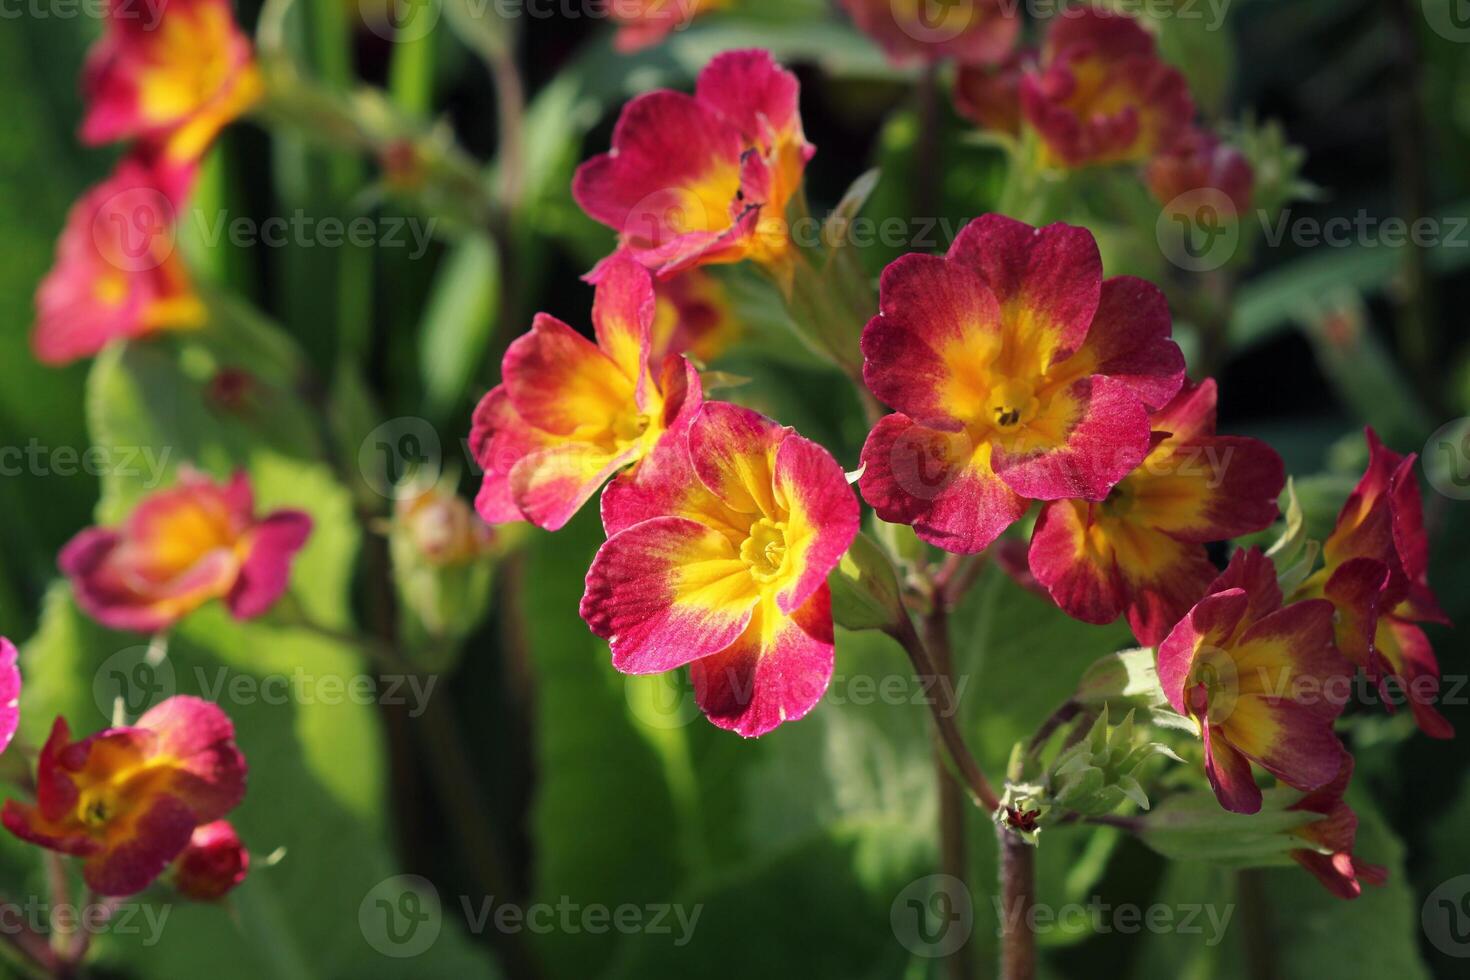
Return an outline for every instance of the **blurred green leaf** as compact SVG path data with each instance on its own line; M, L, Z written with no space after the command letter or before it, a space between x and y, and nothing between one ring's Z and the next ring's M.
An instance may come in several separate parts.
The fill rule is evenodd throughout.
M479 370L496 325L500 288L500 262L495 240L482 234L467 237L452 247L437 272L417 334L419 341L419 360L423 383L426 413L431 419L443 421L467 397L470 381Z

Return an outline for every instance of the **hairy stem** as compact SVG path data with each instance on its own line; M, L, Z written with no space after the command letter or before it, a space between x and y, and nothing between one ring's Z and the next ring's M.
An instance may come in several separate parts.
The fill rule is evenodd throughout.
M992 813L999 805L999 798L966 745L955 720L951 693L938 692L940 696L928 699L938 734L962 784L976 805ZM911 624L906 621L892 634L909 655L920 678L937 678L941 675L924 642ZM948 643L947 614L945 620L944 643Z
M934 757L937 779L941 861L942 872L963 883L967 883L969 864L966 831L967 809L960 785L951 775L947 762L949 753L942 735L935 740ZM954 691L952 656L949 635L947 610L942 602L935 602L932 612L923 619L924 645L930 653L932 673L936 681L933 688L945 692L941 714L953 725L956 706L949 692ZM946 971L953 980L965 980L973 974L969 946L966 942L946 958Z
M1000 919L1000 980L1033 980L1036 972L1036 951L1031 909L1035 906L1035 847L1004 827L996 826L1000 860L1000 892L1002 901Z

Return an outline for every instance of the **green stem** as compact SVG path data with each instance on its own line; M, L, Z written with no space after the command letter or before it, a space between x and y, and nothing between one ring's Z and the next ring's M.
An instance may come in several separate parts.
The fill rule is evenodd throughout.
M938 734L962 784L968 792L974 804L990 813L999 807L1000 801L978 763L970 752L956 723L954 705L949 699L930 698L929 703ZM906 618L892 634L908 654L920 678L939 677L939 669L924 640ZM948 643L946 615L945 628L941 633L933 619L926 619L926 632L934 642Z

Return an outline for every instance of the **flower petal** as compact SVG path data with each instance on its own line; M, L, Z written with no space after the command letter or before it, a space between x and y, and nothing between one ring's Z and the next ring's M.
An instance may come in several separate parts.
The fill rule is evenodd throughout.
M791 432L776 449L774 480L775 490L788 512L785 531L786 567L798 570L795 579L777 594L777 605L782 613L788 614L805 603L820 588L824 588L828 575L849 548L859 528L860 508L839 464L823 447Z
M309 514L299 510L280 510L269 515L257 524L250 534L250 550L239 570L239 574L225 601L236 619L247 619L264 614L288 588L292 560L310 536L314 522Z
M640 451L636 444L618 452L611 452L593 443L565 441L528 455L517 462L508 474L508 485L514 505L532 523L547 530L558 530L619 470L635 461Z
M1400 680L1419 728L1430 737L1440 739L1454 738L1454 727L1439 711L1435 704L1439 695L1439 668L1434 652L1423 630L1409 621L1393 616L1385 616L1378 620L1375 645L1378 652L1393 668ZM1385 704L1392 707L1393 699L1385 697Z
M1129 276L1121 276L1102 281L1099 302L1084 342L1074 354L1058 365L1058 369L1075 377L1101 373L1127 384L1149 408L1159 408L1176 396L1185 380L1185 364L1182 352L1171 338L1172 322L1167 301L1160 289L1147 281Z
M1196 659L1203 649L1219 649L1233 633L1247 614L1250 600L1243 589L1233 588L1208 595L1194 606L1187 615L1177 623L1159 647L1157 665L1160 684L1171 706L1181 715L1189 715L1185 687Z
M723 402L706 402L692 422L688 435L689 454L695 471L701 482L717 497L735 511L760 516L772 517L777 512L773 492L777 448L791 431L755 411Z
M1092 505L1080 500L1059 500L1047 503L1040 512L1031 541L1028 562L1033 574L1063 611L1082 621L1100 625L1114 622L1127 604L1126 587L1114 561L1113 547L1105 532L1095 527L1091 514Z
M1218 729L1207 724L1201 725L1206 773L1213 790L1222 807L1235 813L1252 814L1260 811L1263 799L1261 791L1254 780L1249 761L1233 747Z
M834 650L829 590L824 582L791 616L783 615L771 602L760 603L740 637L727 648L691 663L691 679L699 706L714 724L748 738L763 735L784 723L802 718L822 699L833 672Z
M714 111L742 134L748 144L761 146L763 152L770 152L780 140L803 142L798 103L799 85L795 75L778 65L768 51L757 49L726 51L712 58L700 73L696 83L695 97L700 104Z
M525 457L550 445L554 438L526 424L514 410L505 385L496 386L481 399L473 414L469 448L482 471L482 482L475 501L477 513L489 524L499 524L525 520L525 516L515 502L511 492L509 475L515 464Z
M1286 699L1248 693L1238 698L1224 727L1230 742L1239 752L1259 764L1285 783L1300 789L1310 790L1330 782L1341 768L1345 750L1329 724L1311 708Z
M747 567L727 537L694 521L676 517L661 517L639 523L612 536L601 546L589 570L580 612L592 631L610 642L615 668L626 673L655 673L669 670L728 647L744 631L759 597Z
M924 426L957 431L963 422L978 418L989 411L987 365L999 355L1002 341L999 304L979 276L961 265L935 256L908 254L891 263L882 274L880 286L880 311L863 330L864 381L878 398Z
M606 432L618 418L635 407L635 378L624 374L609 356L560 320L545 314L538 314L530 332L516 339L507 350L503 363L504 386L512 406L524 422L546 432L580 440Z
M1268 528L1279 515L1278 500L1285 483L1285 467L1280 455L1266 443L1247 437L1213 436L1186 443L1169 438L1154 448L1140 467L1138 478L1129 480L1132 519L1187 541L1202 543L1226 540Z
M1030 504L996 477L990 466L989 446L974 447L965 434L942 432L920 426L903 414L892 414L880 420L869 434L862 451L863 474L858 483L863 497L886 522L912 525L921 539L954 553L977 553L985 548L1024 514Z
M645 268L621 251L598 264L593 281L596 285L592 315L598 345L626 377L636 380L638 407L645 408L647 396L646 390L655 300L651 276Z
M168 785L168 793L188 806L196 823L206 823L221 817L240 803L245 794L246 762L236 743L233 723L217 705L192 696L174 696L156 705L137 720L136 727L157 734L152 759L165 762L175 769Z
M970 222L959 234L948 253L949 261L978 272L999 301L1011 344L1033 354L1040 369L1066 358L1083 345L1101 298L1102 266L1100 254L1092 234L1085 228L1058 223L1039 229L999 214L985 214Z

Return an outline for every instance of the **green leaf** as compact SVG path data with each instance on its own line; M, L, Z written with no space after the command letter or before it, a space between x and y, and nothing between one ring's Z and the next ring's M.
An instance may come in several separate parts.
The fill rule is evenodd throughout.
M438 270L418 331L420 368L424 389L424 410L430 419L443 420L466 399L471 381L479 371L495 327L501 286L499 252L492 237L474 234L452 247Z

